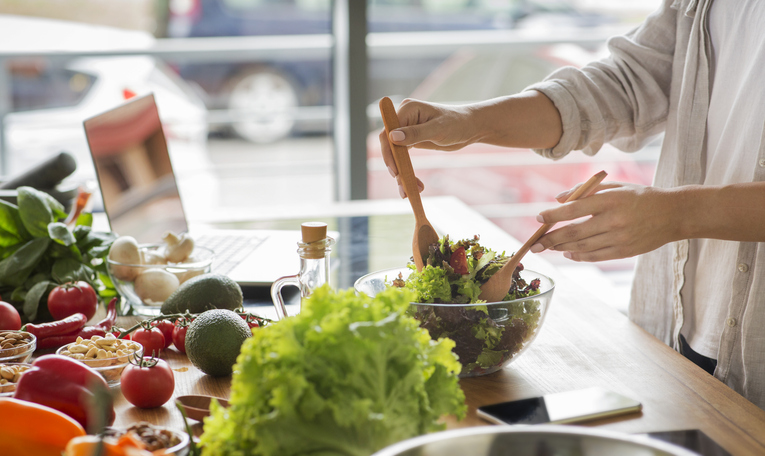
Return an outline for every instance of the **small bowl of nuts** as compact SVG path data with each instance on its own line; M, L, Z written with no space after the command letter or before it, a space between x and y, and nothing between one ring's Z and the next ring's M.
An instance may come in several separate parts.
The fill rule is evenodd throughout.
M16 389L16 385L22 374L32 367L31 364L25 363L0 363L0 397L8 396L12 396Z
M32 334L24 331L16 330L0 330L0 363L26 363L31 357L36 348L36 337Z
M112 334L108 334L104 337L92 336L89 340L78 337L75 342L60 347L56 352L57 354L71 357L87 365L103 376L109 386L115 386L120 384L120 376L132 356L143 356L143 347L139 342L123 339L118 339Z

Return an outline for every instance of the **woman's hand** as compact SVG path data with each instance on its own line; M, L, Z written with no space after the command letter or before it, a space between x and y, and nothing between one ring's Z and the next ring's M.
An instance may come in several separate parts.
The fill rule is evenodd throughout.
M401 146L447 151L455 151L477 142L507 147L538 148L549 148L557 145L562 133L560 115L550 100L544 95L535 91L528 91L513 96L497 98L473 104L458 106L443 105L410 99L404 100L397 111L400 127L392 131L388 138L383 130L379 137L383 159L391 175L397 178L398 172L392 154L389 141ZM399 182L399 192L405 197L404 191ZM421 181L417 182L421 192L424 187Z
M676 196L678 192L672 190L617 182L608 182L600 185L595 194L539 213L538 220L544 223L571 222L566 225L550 231L531 248L531 252L538 253L545 249L563 251L565 257L578 261L592 262L630 257L651 251L665 244L682 238L679 207ZM559 202L565 201L572 190L556 196Z
M428 103L406 98L397 111L401 127L391 132L390 140L401 146L450 151L459 149L470 143L466 136L466 125L468 116L464 107L453 107ZM379 137L383 159L391 175L396 178L399 186L399 192L402 198L406 197L398 175L398 171L392 153L388 137L384 128ZM425 187L421 180L417 179L418 187L421 193Z

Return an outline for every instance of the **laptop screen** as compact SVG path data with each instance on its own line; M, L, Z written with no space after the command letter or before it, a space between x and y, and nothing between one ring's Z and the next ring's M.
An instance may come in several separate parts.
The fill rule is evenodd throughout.
M154 96L148 95L139 98L135 98L109 111L85 120L84 128L96 171L105 210L112 231L120 235L131 235L140 243L160 243L163 234L168 230L178 233L186 232L188 228L171 163L167 145Z

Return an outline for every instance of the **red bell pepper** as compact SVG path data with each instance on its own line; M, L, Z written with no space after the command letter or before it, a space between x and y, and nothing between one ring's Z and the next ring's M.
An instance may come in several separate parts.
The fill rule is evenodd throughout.
M98 395L106 398L107 403L95 404L95 399L98 388L108 392L109 388L103 377L94 370L84 364L65 356L52 354L40 356L32 363L32 367L25 372L18 381L14 395L15 398L33 402L53 408L72 417L90 432L97 432L98 421L96 413L101 406L107 410L105 426L113 424L115 416L111 395Z

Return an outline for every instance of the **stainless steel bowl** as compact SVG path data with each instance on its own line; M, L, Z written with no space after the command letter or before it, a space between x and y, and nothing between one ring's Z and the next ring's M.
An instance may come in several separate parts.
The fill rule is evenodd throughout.
M613 455L626 456L698 456L698 454L678 446L646 437L582 427L557 425L507 426L492 425L451 430L417 437L392 445L374 454L373 456L510 456L609 456Z

